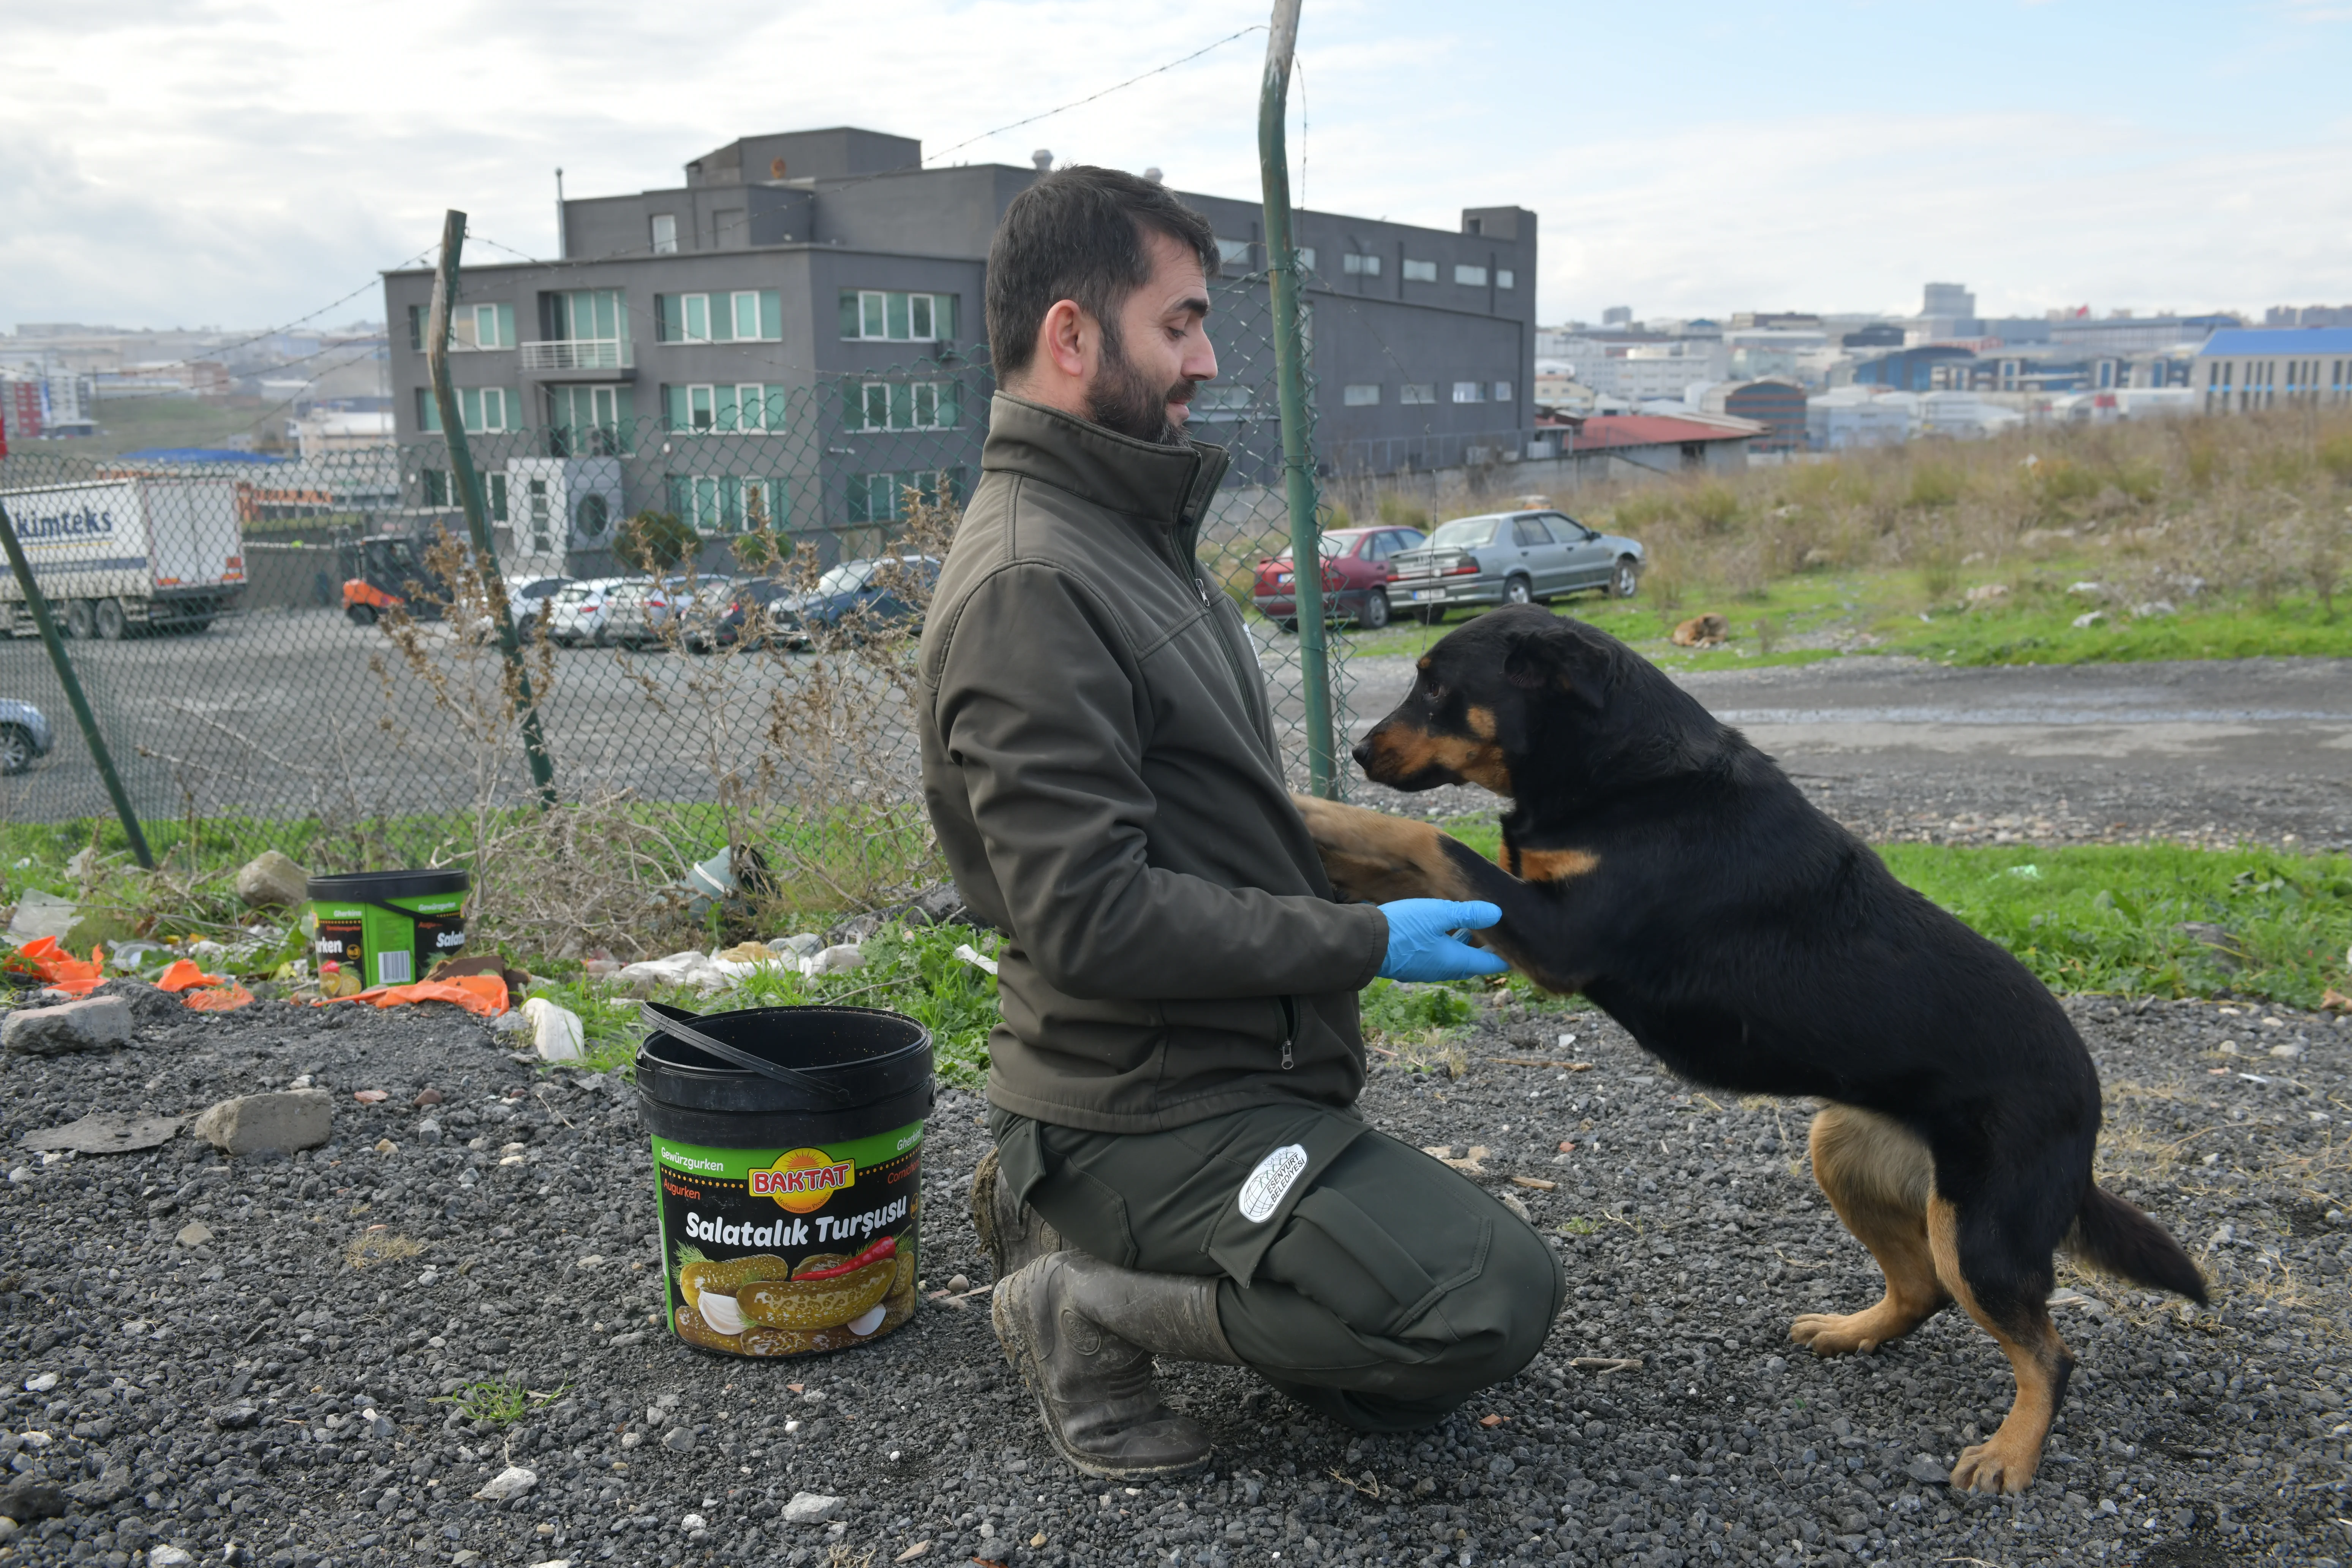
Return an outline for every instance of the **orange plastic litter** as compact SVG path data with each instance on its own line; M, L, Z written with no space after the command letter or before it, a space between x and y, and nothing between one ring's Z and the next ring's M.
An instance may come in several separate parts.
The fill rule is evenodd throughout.
M251 1004L256 1000L252 993L238 984L228 982L215 985L190 990L183 998L184 1005L192 1009L209 1012L224 1012L237 1009Z
M338 1001L367 1002L381 1008L428 1001L448 1002L484 1017L495 1017L509 1010L509 990L502 977L495 975L464 975L446 979L371 988Z
M32 963L49 986L76 996L86 995L103 982L103 947L94 945L89 961L77 959L53 937L41 937L19 949L20 956Z
M168 993L177 994L199 987L216 987L226 984L225 977L205 973L192 960L184 959L173 962L166 968L156 983L159 988Z

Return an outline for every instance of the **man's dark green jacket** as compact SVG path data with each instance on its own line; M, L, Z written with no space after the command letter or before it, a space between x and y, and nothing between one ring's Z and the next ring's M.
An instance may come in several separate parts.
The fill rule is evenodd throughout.
M1159 447L1000 393L993 401L981 474L938 584L922 639L919 729L926 803L957 885L973 910L1008 933L999 969L1003 1020L992 1037L991 1102L1043 1121L1101 1131L1154 1131L1273 1100L1351 1105L1364 1080L1356 993L1375 976L1388 945L1386 919L1373 906L1339 904L1288 792L1254 647L1229 596L1196 565L1194 546L1227 460L1218 447Z

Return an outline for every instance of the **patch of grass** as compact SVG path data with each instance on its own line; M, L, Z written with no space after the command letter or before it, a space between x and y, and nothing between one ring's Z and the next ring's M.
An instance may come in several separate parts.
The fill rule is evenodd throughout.
M439 1397L433 1402L452 1404L469 1420L490 1422L499 1426L509 1426L527 1415L534 1407L552 1403L569 1390L570 1385L545 1393L530 1391L506 1379L488 1379L467 1384L452 1394Z
M2352 616L2329 616L2310 599L2282 598L2266 608L2248 601L2185 607L2178 614L2135 617L2121 606L2109 606L2106 619L2083 628L2071 624L2085 608L2077 603L2024 604L2001 610L1934 613L1930 622L1922 624L1916 614L1882 622L1883 652L1915 656L1957 666L2040 665L2296 656L2352 657Z
M2347 942L2352 941L2352 858L2342 855L2298 856L2258 847L2210 850L2171 845L1985 847L1902 844L1878 850L1895 874L2019 957L2053 989L2172 996L2239 996L2315 1007L2325 988L2343 982ZM2224 952L2183 928L2190 924L2220 927L2228 935Z
M1896 876L2012 952L2053 989L2165 996L2242 996L2309 1008L2328 986L2345 987L2347 943L2352 943L2352 856L2302 856L2266 848L2208 849L2155 844L2052 847L1887 845L1877 850ZM1444 831L1491 858L1499 844L1499 826L1493 818L1473 817L1444 823ZM2183 926L2218 926L2229 933L2228 952L2214 950Z
M423 1250L422 1244L409 1237L386 1229L377 1228L365 1231L347 1243L342 1252L343 1262L353 1269L362 1269L380 1263L404 1260L419 1255Z
M885 1008L912 1017L931 1032L936 1072L948 1083L968 1088L981 1083L988 1068L987 1037L998 1019L996 978L954 953L962 945L992 958L1002 941L995 933L964 926L915 927L887 925L860 944L865 964L846 973L805 978L786 963L762 966L730 990L709 994L683 986L656 991L651 999L698 1013L833 1003ZM587 1068L629 1073L644 1030L638 1017L639 993L609 979L576 975L534 983L528 994L547 997L578 1015L583 1019Z
M1360 1007L1366 1037L1386 1041L1393 1037L1411 1037L1469 1024L1477 1016L1478 1005L1470 983L1406 984L1376 978L1360 995Z

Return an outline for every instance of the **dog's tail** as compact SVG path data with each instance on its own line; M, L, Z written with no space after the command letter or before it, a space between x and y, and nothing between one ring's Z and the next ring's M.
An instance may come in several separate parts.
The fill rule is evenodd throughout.
M2078 1259L2138 1284L2174 1292L2201 1304L2208 1300L2206 1280L2177 1240L2158 1223L2137 1207L2094 1184L2089 1188L2064 1244L2067 1251Z

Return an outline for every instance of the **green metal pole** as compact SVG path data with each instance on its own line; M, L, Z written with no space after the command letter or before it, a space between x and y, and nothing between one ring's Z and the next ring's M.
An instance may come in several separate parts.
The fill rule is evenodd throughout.
M1316 479L1308 436L1305 357L1299 298L1300 278L1293 233L1285 135L1287 89L1301 0L1275 0L1260 103L1259 139L1265 228L1272 306L1286 496L1290 523L1296 614L1311 794L1327 798L1338 797L1332 705L1321 581Z
M456 391L448 377L449 318L455 303L467 215L452 208L447 213L430 311L426 353L429 381L450 456L452 474L498 629L501 652L516 683L516 706L521 716L522 736L530 767L542 809L556 803L551 765L528 672L522 658L478 477L473 464Z
M77 721L140 867L152 870L155 865L152 852L67 651L45 595L39 591L28 561L4 505L0 507L0 540Z

